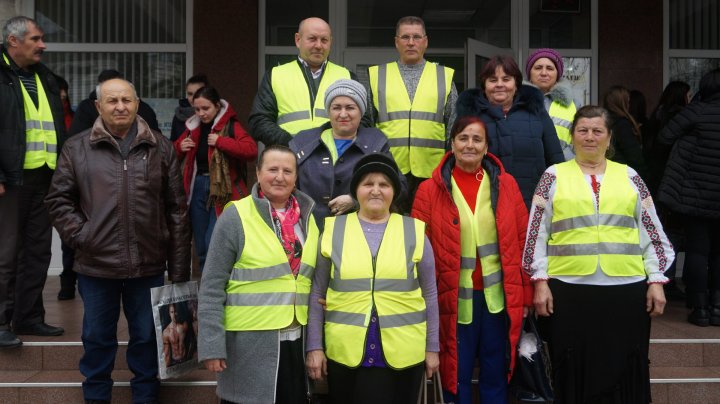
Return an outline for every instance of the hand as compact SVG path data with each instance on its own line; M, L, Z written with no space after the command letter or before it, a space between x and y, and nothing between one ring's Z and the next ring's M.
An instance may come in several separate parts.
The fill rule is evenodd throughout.
M226 361L223 359L209 359L204 361L205 368L209 370L209 371L217 373L221 372L227 368Z
M208 135L208 145L213 147L216 146L217 140L219 137L220 136L216 133L211 133L209 134Z
M195 147L195 143L188 137L183 140L180 145L180 148L182 152L186 152Z
M306 359L306 366L309 377L314 380L320 380L327 376L327 361L323 351L321 350L316 350L308 352Z
M317 301L323 308L323 310L326 310L327 308L326 299L320 298L319 297Z
M523 318L527 318L528 314L529 314L530 308L524 306L523 309Z
M355 205L355 202L350 195L346 194L345 195L341 195L330 201L328 205L332 214L336 216L344 214L354 209Z
M5 188L4 183L0 183L0 197L3 196L4 196L5 192Z
M426 352L425 362L426 374L426 378L431 378L434 372L436 372L439 368L439 354L436 352Z
M543 280L535 282L534 292L534 296L533 301L537 314L541 316L550 316L553 312L553 299L552 294L546 280Z
M663 314L666 301L662 284L658 283L653 283L649 285L648 290L646 296L646 309L652 318Z

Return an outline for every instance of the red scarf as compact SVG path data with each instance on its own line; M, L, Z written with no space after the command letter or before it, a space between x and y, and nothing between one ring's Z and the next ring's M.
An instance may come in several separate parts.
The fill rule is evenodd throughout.
M297 277L302 256L302 245L295 232L295 224L297 224L300 218L300 210L298 202L294 196L290 194L284 212L278 212L271 204L271 215L274 226L274 230L287 256L290 267L294 276ZM262 191L259 191L259 197L264 198Z

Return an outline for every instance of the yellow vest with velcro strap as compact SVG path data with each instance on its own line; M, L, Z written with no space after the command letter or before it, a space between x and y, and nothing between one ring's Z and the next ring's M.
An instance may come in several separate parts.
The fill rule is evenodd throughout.
M635 219L636 205L638 195L629 182L626 165L616 163L608 160L600 189L598 212L594 203L595 198L580 168L574 159L557 165L556 186L552 207L553 211L550 237L548 243L548 275L553 276L566 276L589 275L595 272L599 263L602 271L609 276L645 276L641 249L639 242L639 230Z
M373 103L378 112L376 126L386 134L392 155L403 174L411 173L418 178L429 178L445 153L446 130L444 120L445 105L452 86L453 69L430 62L426 62L412 102L411 102L397 63L397 62L369 67L370 84L373 95Z
M504 308L504 295L495 216L491 205L490 184L490 177L483 169L483 179L478 190L474 214L454 179L451 177L453 199L458 209L460 221L461 263L458 296L458 324L471 324L473 316L472 302L473 298L473 282L472 275L476 268L476 258L480 256L483 282L483 291L489 313L500 313Z
M36 72L35 77L37 89L38 103L37 107L20 80L23 98L25 122L26 142L24 164L23 169L34 169L39 168L47 164L49 168L56 169L57 151L57 137L51 108L41 81ZM10 64L6 55L3 55L6 63Z
M548 112L553 122L559 140L563 149L568 145L572 143L572 139L570 131L570 128L576 112L576 107L573 101L567 106L562 106L558 101L553 101Z
M312 278L316 262L319 233L313 217L309 215L309 221L303 249L300 268L296 279L293 275L286 254L275 233L261 217L251 196L238 201L232 202L240 215L245 236L244 247L240 257L234 265L226 289L227 297L225 305L225 330L230 331L271 330L286 328L296 319L302 325L307 324L307 307Z
M363 360L366 336L374 303L377 312L383 353L388 367L400 369L415 365L424 361L426 346L426 308L417 277L417 263L422 259L424 243L424 223L413 218L392 214L389 219L376 258L373 258L356 212L348 215L326 218L325 229L320 246L322 255L331 259L331 275L326 297L327 307L325 314L325 343L327 358L350 367L358 367Z
M278 111L277 124L292 135L296 135L300 131L317 127L329 121L327 112L325 110L324 96L329 85L339 79L350 79L350 72L345 68L328 61L324 68L315 99L314 105L311 105L312 99L306 78L297 60L296 60L273 68L271 76L271 86L277 102Z

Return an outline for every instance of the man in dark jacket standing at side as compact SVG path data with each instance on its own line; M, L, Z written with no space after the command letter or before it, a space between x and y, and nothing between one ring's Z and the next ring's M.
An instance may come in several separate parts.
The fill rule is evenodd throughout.
M63 334L64 329L46 324L42 294L51 257L52 229L43 201L50 183L64 136L64 118L57 80L51 71L40 62L45 48L43 32L35 21L27 17L19 16L8 20L2 28L3 41L0 50L0 347L11 347L23 344L15 335L32 335L55 336Z
M58 165L46 201L53 223L64 242L75 249L75 270L78 275L78 288L84 304L84 313L82 337L84 353L80 361L80 371L87 379L82 383L85 402L110 403L112 384L111 374L117 347L116 334L121 302L127 319L130 337L126 360L135 377L131 381L133 403L155 403L158 397L158 358L149 288L163 285L166 269L172 282L187 281L190 276L190 229L180 167L172 145L163 135L150 129L146 121L137 116L139 100L132 84L122 79L111 79L98 85L96 105L100 115L91 129L69 138L58 159Z

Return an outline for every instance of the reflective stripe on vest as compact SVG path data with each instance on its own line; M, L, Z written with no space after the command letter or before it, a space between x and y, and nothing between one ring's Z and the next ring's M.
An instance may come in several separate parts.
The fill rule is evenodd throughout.
M402 369L424 361L426 342L426 317L425 304L417 278L417 263L422 259L424 243L424 224L417 220L395 214L390 215L376 258L372 256L356 213L343 216L326 218L325 229L320 246L322 255L331 259L331 277L326 295L327 307L325 318L325 343L327 357L346 366L357 367L364 357L365 340L374 302L377 311L383 351L387 363L391 368Z
M328 121L328 116L324 106L324 97L327 87L338 79L350 79L350 72L345 68L328 61L324 68L317 92L314 105L311 105L312 99L306 78L297 60L273 68L271 76L271 86L277 102L278 109L277 124L292 135L304 130L320 126Z
M553 101L551 104L548 112L554 124L557 135L563 150L565 150L566 145L572 145L572 137L570 132L570 128L576 112L576 107L573 101L567 107L563 106L557 101Z
M369 67L369 73L374 105L378 112L376 126L386 134L391 152L401 171L405 174L409 172L419 178L429 178L433 170L439 163L445 152L445 142L446 130L444 122L445 105L452 86L453 69L426 61L414 98L411 102L397 63L393 63Z
M472 275L476 268L476 257L480 258L483 282L483 290L489 313L498 313L504 309L504 296L501 267L499 254L495 216L491 205L490 182L488 173L483 169L483 179L478 190L474 213L470 208L455 180L451 177L453 199L458 209L460 220L460 226L461 262L458 299L458 324L471 324L473 316L472 306L473 292L473 282Z
M315 266L319 233L313 217L309 215L308 231L303 248L300 268L296 279L293 275L283 248L274 232L262 218L258 212L252 197L248 197L238 201L232 201L240 216L245 236L244 246L240 257L234 265L226 288L227 296L225 308L225 329L229 331L270 330L279 329L289 326L295 319L304 326L307 322L307 306L312 278Z
M553 201L553 213L550 238L548 244L548 272L549 276L567 275L572 276L593 274L599 265L602 271L609 276L645 276L639 240L639 232L635 219L637 199L637 194L630 184L627 172L627 166L607 160L607 165L600 189L600 201L599 212L595 207L595 197L575 159L556 165L557 172L556 189Z
M38 106L36 107L31 97L25 88L24 84L20 80L24 108L26 143L23 169L34 169L39 168L45 165L52 169L56 169L57 153L57 137L51 108L45 91L37 73L36 72L35 77L38 95ZM10 64L6 55L3 55L6 63Z

